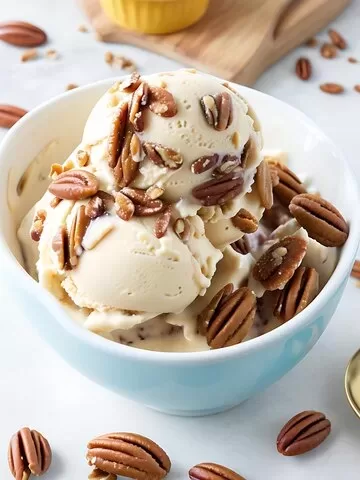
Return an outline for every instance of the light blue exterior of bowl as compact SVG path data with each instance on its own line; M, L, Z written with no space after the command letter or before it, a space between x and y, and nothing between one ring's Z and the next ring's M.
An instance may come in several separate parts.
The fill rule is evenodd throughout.
M16 157L17 181L29 162L54 137L53 126L58 125L60 139L72 135L73 146L81 134L79 119L84 122L94 102L111 85L112 79L103 82L74 90L42 105L26 116L14 127L0 147L0 163L2 171L0 179L0 257L2 264L0 274L6 277L19 305L23 308L27 317L45 340L72 366L93 381L128 398L167 413L183 415L204 415L228 409L242 402L278 380L298 363L316 343L328 324L341 298L357 250L360 232L358 215L353 206L359 204L357 189L352 175L336 146L303 114L275 99L250 89L233 85L260 111L272 113L271 120L265 125L266 141L271 149L280 143L285 150L296 152L301 150L301 165L317 176L319 189L339 207L351 224L349 239L343 249L336 270L322 292L311 305L289 322L265 335L236 346L214 351L187 353L168 353L144 351L117 344L84 330L69 317L53 297L29 277L14 257L16 240L12 218L13 214L8 207L7 186L9 172L13 169L12 158ZM336 175L325 177L323 173L325 167L337 171ZM76 108L77 116L71 114Z

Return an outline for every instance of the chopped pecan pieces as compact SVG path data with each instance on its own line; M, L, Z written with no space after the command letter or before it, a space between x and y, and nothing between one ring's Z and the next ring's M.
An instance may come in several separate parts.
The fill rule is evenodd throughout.
M219 156L218 154L212 154L214 155L203 156L199 158L192 163L191 168L192 173L196 174L200 174L205 172L210 169L216 166L217 162L218 162Z
M299 237L289 236L284 238L272 246L262 255L253 268L253 273L254 279L260 282L266 290L272 291L284 288L286 284L292 277L304 258L307 248L307 244L305 240Z
M58 262L58 266L60 270L64 270L69 264L69 239L66 227L64 224L59 229L57 233L54 237L52 241L52 249L57 256Z
M154 233L156 237L160 239L161 238L165 235L169 226L171 220L172 210L172 206L168 205L157 219L154 226Z
M69 238L69 260L71 268L76 267L78 263L78 259L83 251L82 242L91 219L90 217L86 215L86 209L84 205L81 205L77 211L73 219L70 231Z
M181 154L177 151L159 144L147 142L143 144L144 151L150 160L158 166L164 168L166 167L174 170L180 168L183 163L183 158Z
M190 239L190 232L191 234L190 227L190 223L188 219L186 218L178 218L174 223L173 227L174 231L179 238L185 243Z
M154 113L160 116L165 117L174 117L177 113L177 106L175 100L173 96L170 92L163 88L154 86L149 86L149 109Z
M134 204L131 199L127 197L127 196L120 192L115 193L115 207L117 215L123 220L127 221L131 219L133 216L135 211L135 207Z
M143 112L148 103L149 97L149 89L148 85L144 82L142 82L135 91L132 96L129 108L129 121L132 125L135 131L140 132L144 131L144 125Z
M44 225L47 215L47 211L42 209L37 211L34 217L30 233L31 239L37 242L40 240L42 232L43 232Z
M243 232L248 234L254 232L258 229L259 223L255 216L251 214L247 209L242 208L235 216L231 218L232 224L237 228Z
M122 82L121 86L121 90L125 92L126 93L133 93L139 86L141 82L140 74L137 72L133 72L127 79Z
M267 162L263 160L257 169L255 181L260 199L261 203L264 208L268 210L272 208L273 204L273 185L278 179L277 171L274 168L273 180L272 178L271 171Z
M109 164L110 168L114 168L117 164L120 155L126 127L127 121L128 107L128 103L122 103L117 110L113 120L110 134L108 140L108 144Z

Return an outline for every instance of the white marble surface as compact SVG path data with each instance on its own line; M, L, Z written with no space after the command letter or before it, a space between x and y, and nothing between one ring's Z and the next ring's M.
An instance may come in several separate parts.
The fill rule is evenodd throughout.
M1 319L0 352L1 404L0 425L0 479L11 478L6 461L7 442L11 434L25 424L46 433L54 449L53 467L46 477L50 480L78 480L87 478L88 469L84 457L87 440L96 435L110 431L135 431L152 437L166 449L173 460L173 469L169 479L184 479L188 468L199 461L212 461L225 464L243 474L247 480L267 479L288 480L318 479L337 479L354 480L359 478L360 423L347 404L343 387L344 370L349 357L360 345L359 302L360 290L350 281L342 302L330 326L318 344L304 361L283 379L264 393L230 412L207 418L179 418L165 416L129 402L88 381L62 361L30 328L11 297L11 290L17 287L2 281L0 285ZM44 59L20 65L18 49L0 43L0 103L13 103L29 109L62 91L69 82L82 84L122 73L111 69L103 60L104 51L121 52L135 60L143 73L178 67L175 62L126 46L107 46L94 41L92 34L78 33L77 26L86 21L72 0L15 0L11 2L0 0L0 20L12 19L27 20L43 27L49 34L52 47L59 51L61 59L53 62ZM359 142L359 120L360 94L352 91L353 84L360 83L360 65L349 64L345 59L351 55L360 58L360 39L359 35L360 1L354 0L353 4L334 24L349 39L350 47L341 57L333 60L323 60L317 50L299 48L264 74L255 87L280 98L299 108L315 120L345 151L357 177L360 181ZM301 458L284 458L276 453L275 439L280 427L292 414L305 409L318 409L327 413L333 424L332 437L318 450ZM293 74L295 59L302 54L308 55L314 62L315 77L307 83L299 81ZM332 81L344 84L348 90L343 96L330 96L319 91L318 83ZM6 133L0 130L0 139ZM327 38L325 32L318 37Z

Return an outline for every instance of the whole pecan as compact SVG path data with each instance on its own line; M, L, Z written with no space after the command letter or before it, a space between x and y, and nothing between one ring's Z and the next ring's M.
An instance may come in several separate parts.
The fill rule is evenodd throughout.
M305 411L298 414L286 423L280 432L277 438L277 449L280 454L287 456L293 456L303 454L319 446L324 441L331 431L331 424L324 414L316 411Z
M82 204L78 209L73 219L71 226L69 237L69 261L72 268L76 267L78 263L78 258L81 254L83 250L82 246L82 242L91 219L86 213L86 207Z
M307 58L302 57L297 60L296 64L296 68L295 68L297 76L302 80L307 80L311 77L312 71L312 66L310 60Z
M43 232L44 225L45 219L46 221L47 214L46 210L41 209L37 211L34 217L32 225L30 232L31 239L37 242L40 240L42 232Z
M258 229L259 223L255 216L251 214L247 209L241 208L235 216L231 218L232 223L235 227L240 229L243 233L253 233Z
M142 82L138 87L133 94L130 102L129 111L129 121L137 132L142 132L144 129L144 124L143 113L144 109L148 103L149 99L149 88L146 82Z
M112 123L107 146L109 158L109 164L110 168L115 168L119 158L124 138L125 130L127 122L128 107L128 103L121 103L114 116Z
M11 128L18 121L27 113L27 111L19 107L11 105L0 105L0 127L5 128Z
M8 452L8 461L10 470L13 476L18 480L27 480L31 474L38 476L42 475L49 469L52 458L52 454L50 446L48 442L44 436L35 430L24 427L11 437Z
M71 170L58 175L49 186L48 189L52 194L59 198L69 200L83 200L96 194L99 188L99 181L95 175L85 170Z
M69 266L69 238L67 230L65 225L62 225L54 237L52 241L52 249L57 256L59 269L62 270Z
M212 463L202 463L192 467L189 471L189 478L192 480L246 480L242 476L230 469L221 465Z
M276 186L272 187L276 197L283 206L288 207L289 204L294 196L302 193L306 193L306 190L300 179L286 166L282 163L273 161L268 161L270 168L275 170L279 178L279 182Z
M160 116L165 117L174 117L177 113L177 106L174 98L172 94L165 89L160 87L153 86L149 86L149 109L154 113Z
M314 268L306 267L299 267L296 271L283 290L279 292L279 296L275 307L274 314L277 318L283 322L285 322L291 319L309 305L319 292L319 276L317 272Z
M290 280L301 263L306 253L307 245L306 241L299 237L291 236L287 236L269 248L259 259L253 267L253 272L254 279L260 282L266 290L272 291L284 288L285 284Z
M151 440L138 434L128 433L111 433L96 438L88 443L87 459L90 466L94 466L105 472L138 480L160 480L166 476L171 467L171 462L164 450Z
M200 103L204 116L206 120L209 125L214 127L217 131L223 131L228 128L231 124L233 119L233 109L231 95L227 92L222 92L214 96L212 95L205 95L200 99Z
M342 50L346 49L347 45L347 43L343 37L340 33L333 29L330 29L328 32L330 38L333 44L338 48Z
M165 235L169 226L171 220L172 210L172 206L168 205L160 215L157 219L154 226L154 233L156 237L160 239L161 238Z
M330 247L340 247L346 242L349 231L349 226L339 211L329 202L317 195L309 194L301 194L293 198L289 207L291 213L296 219L300 225L306 229L310 237L313 238L323 245Z
M260 199L262 206L267 210L272 208L273 204L273 183L270 169L268 164L264 159L258 167L255 178L255 182Z
M164 168L168 168L174 170L180 168L183 163L183 156L179 152L175 150L155 143L147 142L143 144L144 150L149 159L158 166Z
M254 321L256 309L256 296L246 287L240 288L231 293L233 287L231 283L218 292L209 304L199 316L198 319L199 331L206 332L207 343L213 349L226 347L240 343L247 335Z
M192 173L196 174L200 174L205 172L210 169L216 166L217 162L218 162L219 156L218 154L215 154L211 155L203 156L199 158L192 163L191 168Z
M243 188L243 169L238 170L222 176L222 177L213 179L205 182L193 188L192 195L204 205L206 206L217 205L221 205L232 199L241 193Z
M46 34L43 30L36 26L26 22L18 21L10 21L6 22L0 23L0 40L1 40L12 45L24 47L32 47L39 46L46 42L47 38Z

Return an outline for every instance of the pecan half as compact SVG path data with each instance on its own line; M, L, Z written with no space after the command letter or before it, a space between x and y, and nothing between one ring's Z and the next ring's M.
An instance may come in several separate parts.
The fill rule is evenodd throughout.
M325 93L334 94L339 94L343 93L345 89L344 88L342 85L335 83L327 82L329 83L324 83L320 85L320 89Z
M331 429L331 423L325 416L323 413L314 411L305 411L296 415L284 425L277 438L277 449L280 454L287 456L293 456L303 454L314 449L322 443L330 433Z
M257 188L261 203L264 208L268 210L272 208L273 204L273 182L270 169L268 164L264 159L257 169L255 179L255 183ZM276 178L274 173L274 183L276 183Z
M241 158L235 155L231 155L227 154L221 159L220 163L214 171L212 176L221 176L225 174L227 174L231 172L239 166L241 162Z
M166 167L174 170L180 168L183 163L183 156L179 152L175 150L155 143L147 142L143 144L144 150L149 159L159 167Z
M321 48L320 52L323 57L329 59L335 58L337 55L337 50L335 46L335 45L328 43L324 43Z
M83 250L82 245L81 245L87 229L92 218L86 215L86 209L84 205L81 205L77 211L73 219L70 231L69 238L69 261L72 268L76 267L78 263L78 258L81 254Z
M358 279L360 279L360 260L355 260L354 264L352 268L351 275L351 277Z
M319 276L317 272L314 268L306 267L299 267L293 276L282 291L280 293L275 307L274 314L277 318L283 322L286 322L291 319L307 307L317 295L319 291Z
M329 202L317 195L309 194L302 194L294 197L289 207L291 213L296 219L300 225L306 229L310 237L313 238L323 245L330 247L340 247L345 243L348 237L349 227L347 223L339 211Z
M266 290L272 291L284 288L287 282L290 280L301 263L306 253L307 245L306 241L299 237L289 236L284 238L269 248L260 258L253 267L253 273L254 279L260 282Z
M189 221L185 218L179 218L174 222L173 229L174 231L179 238L185 243L190 239L191 230Z
M214 96L212 95L204 95L200 100L200 104L204 115L206 120L209 125L214 127L217 131L223 131L227 129L231 124L233 119L233 109L231 95L227 92L222 92Z
M118 160L121 150L125 132L127 121L128 107L128 103L122 103L117 110L114 116L108 140L108 144L107 146L109 157L109 164L110 168L114 168L118 162Z
M199 324L207 325L206 334L207 342L210 347L214 349L221 348L241 343L248 333L254 321L256 309L256 296L247 287L243 287L227 295L232 286L228 285L222 289L222 294L219 301L216 300L218 293L202 313L199 318Z
M44 225L47 215L47 211L42 209L37 211L34 217L32 225L30 232L31 239L37 242L40 240L42 232L43 232Z
M54 237L52 241L52 249L57 256L59 269L62 270L69 265L69 239L67 230L65 225L62 225Z
M230 469L221 465L213 463L202 463L192 467L189 471L189 476L190 480L246 480L242 476Z
M96 468L89 474L88 479L89 480L117 480L117 476L114 474L105 472Z
M146 205L141 205L135 204L135 215L138 216L143 217L156 215L158 213L162 212L164 208L164 205L162 201L157 199L158 200L153 200L151 204L150 203Z
M160 197L164 194L165 190L164 188L155 184L151 186L146 190L146 194L149 198L154 200L159 198Z
M259 223L255 216L251 214L248 210L242 208L235 216L231 218L232 224L243 232L246 233L253 233L258 229Z
M37 476L44 474L49 468L52 460L52 454L50 446L46 438L40 433L25 427L12 436L9 444L8 453L8 462L11 473L18 480L27 480L30 476L30 474Z
M127 79L122 82L121 86L121 90L126 93L132 93L137 89L141 82L140 75L138 72L133 72Z
M27 110L25 110L19 107L12 105L0 105L0 127L5 128L10 128L16 124L27 112Z
M282 163L273 161L269 161L268 163L271 169L275 170L279 178L279 183L272 188L276 196L280 203L286 207L289 205L293 197L297 195L297 194L306 193L306 189L299 178L286 166Z
M241 169L236 171L222 176L222 177L213 179L205 182L193 188L192 195L204 205L206 206L217 205L221 205L232 199L241 193L243 188L243 170Z
M48 189L52 194L59 198L69 200L82 200L87 198L96 194L99 188L99 181L95 175L85 170L71 170L63 173L53 180Z
M340 33L333 29L330 29L328 32L330 38L333 44L338 48L342 50L346 49L347 45L347 43L346 41Z
M191 165L191 169L192 173L196 174L200 174L203 173L216 166L217 162L218 162L219 156L218 154L215 154L211 155L203 156L194 161Z
M32 47L39 46L46 42L47 38L46 34L43 30L36 26L26 22L18 21L10 21L8 22L0 23L0 39L9 44L17 46L26 47Z
M138 480L160 480L166 476L172 466L169 458L163 449L151 440L138 434L128 433L112 433L95 438L88 443L87 460L89 464L105 472Z
M307 58L302 57L297 60L295 70L297 75L300 79L305 81L309 79L311 77L312 71L312 66L310 60Z
M135 178L137 174L139 167L139 163L133 159L131 151L132 139L135 134L129 129L126 133L121 152L121 154L115 167L114 168L114 175L118 189L119 188L130 185Z
M177 106L175 100L173 96L170 92L163 88L154 86L149 86L149 109L154 113L160 116L165 117L174 117L177 113Z
M250 248L249 243L247 240L247 238L245 234L243 237L236 241L232 243L231 242L231 247L238 253L242 255L246 255L250 252Z
M226 298L233 292L234 287L231 283L226 285L215 295L207 306L198 316L197 321L198 329L200 334L206 336L210 321L213 317L217 308L221 305Z
M149 89L148 85L144 82L142 82L135 91L132 96L129 108L129 121L133 126L135 131L140 132L144 131L144 126L143 111L148 103L149 97Z
M120 192L115 193L115 207L117 215L123 220L128 221L133 217L135 211L135 207L134 204L131 199L127 197L127 196Z
M169 226L171 220L172 210L172 206L168 205L157 219L154 226L154 233L156 237L160 239L161 238L165 235Z

